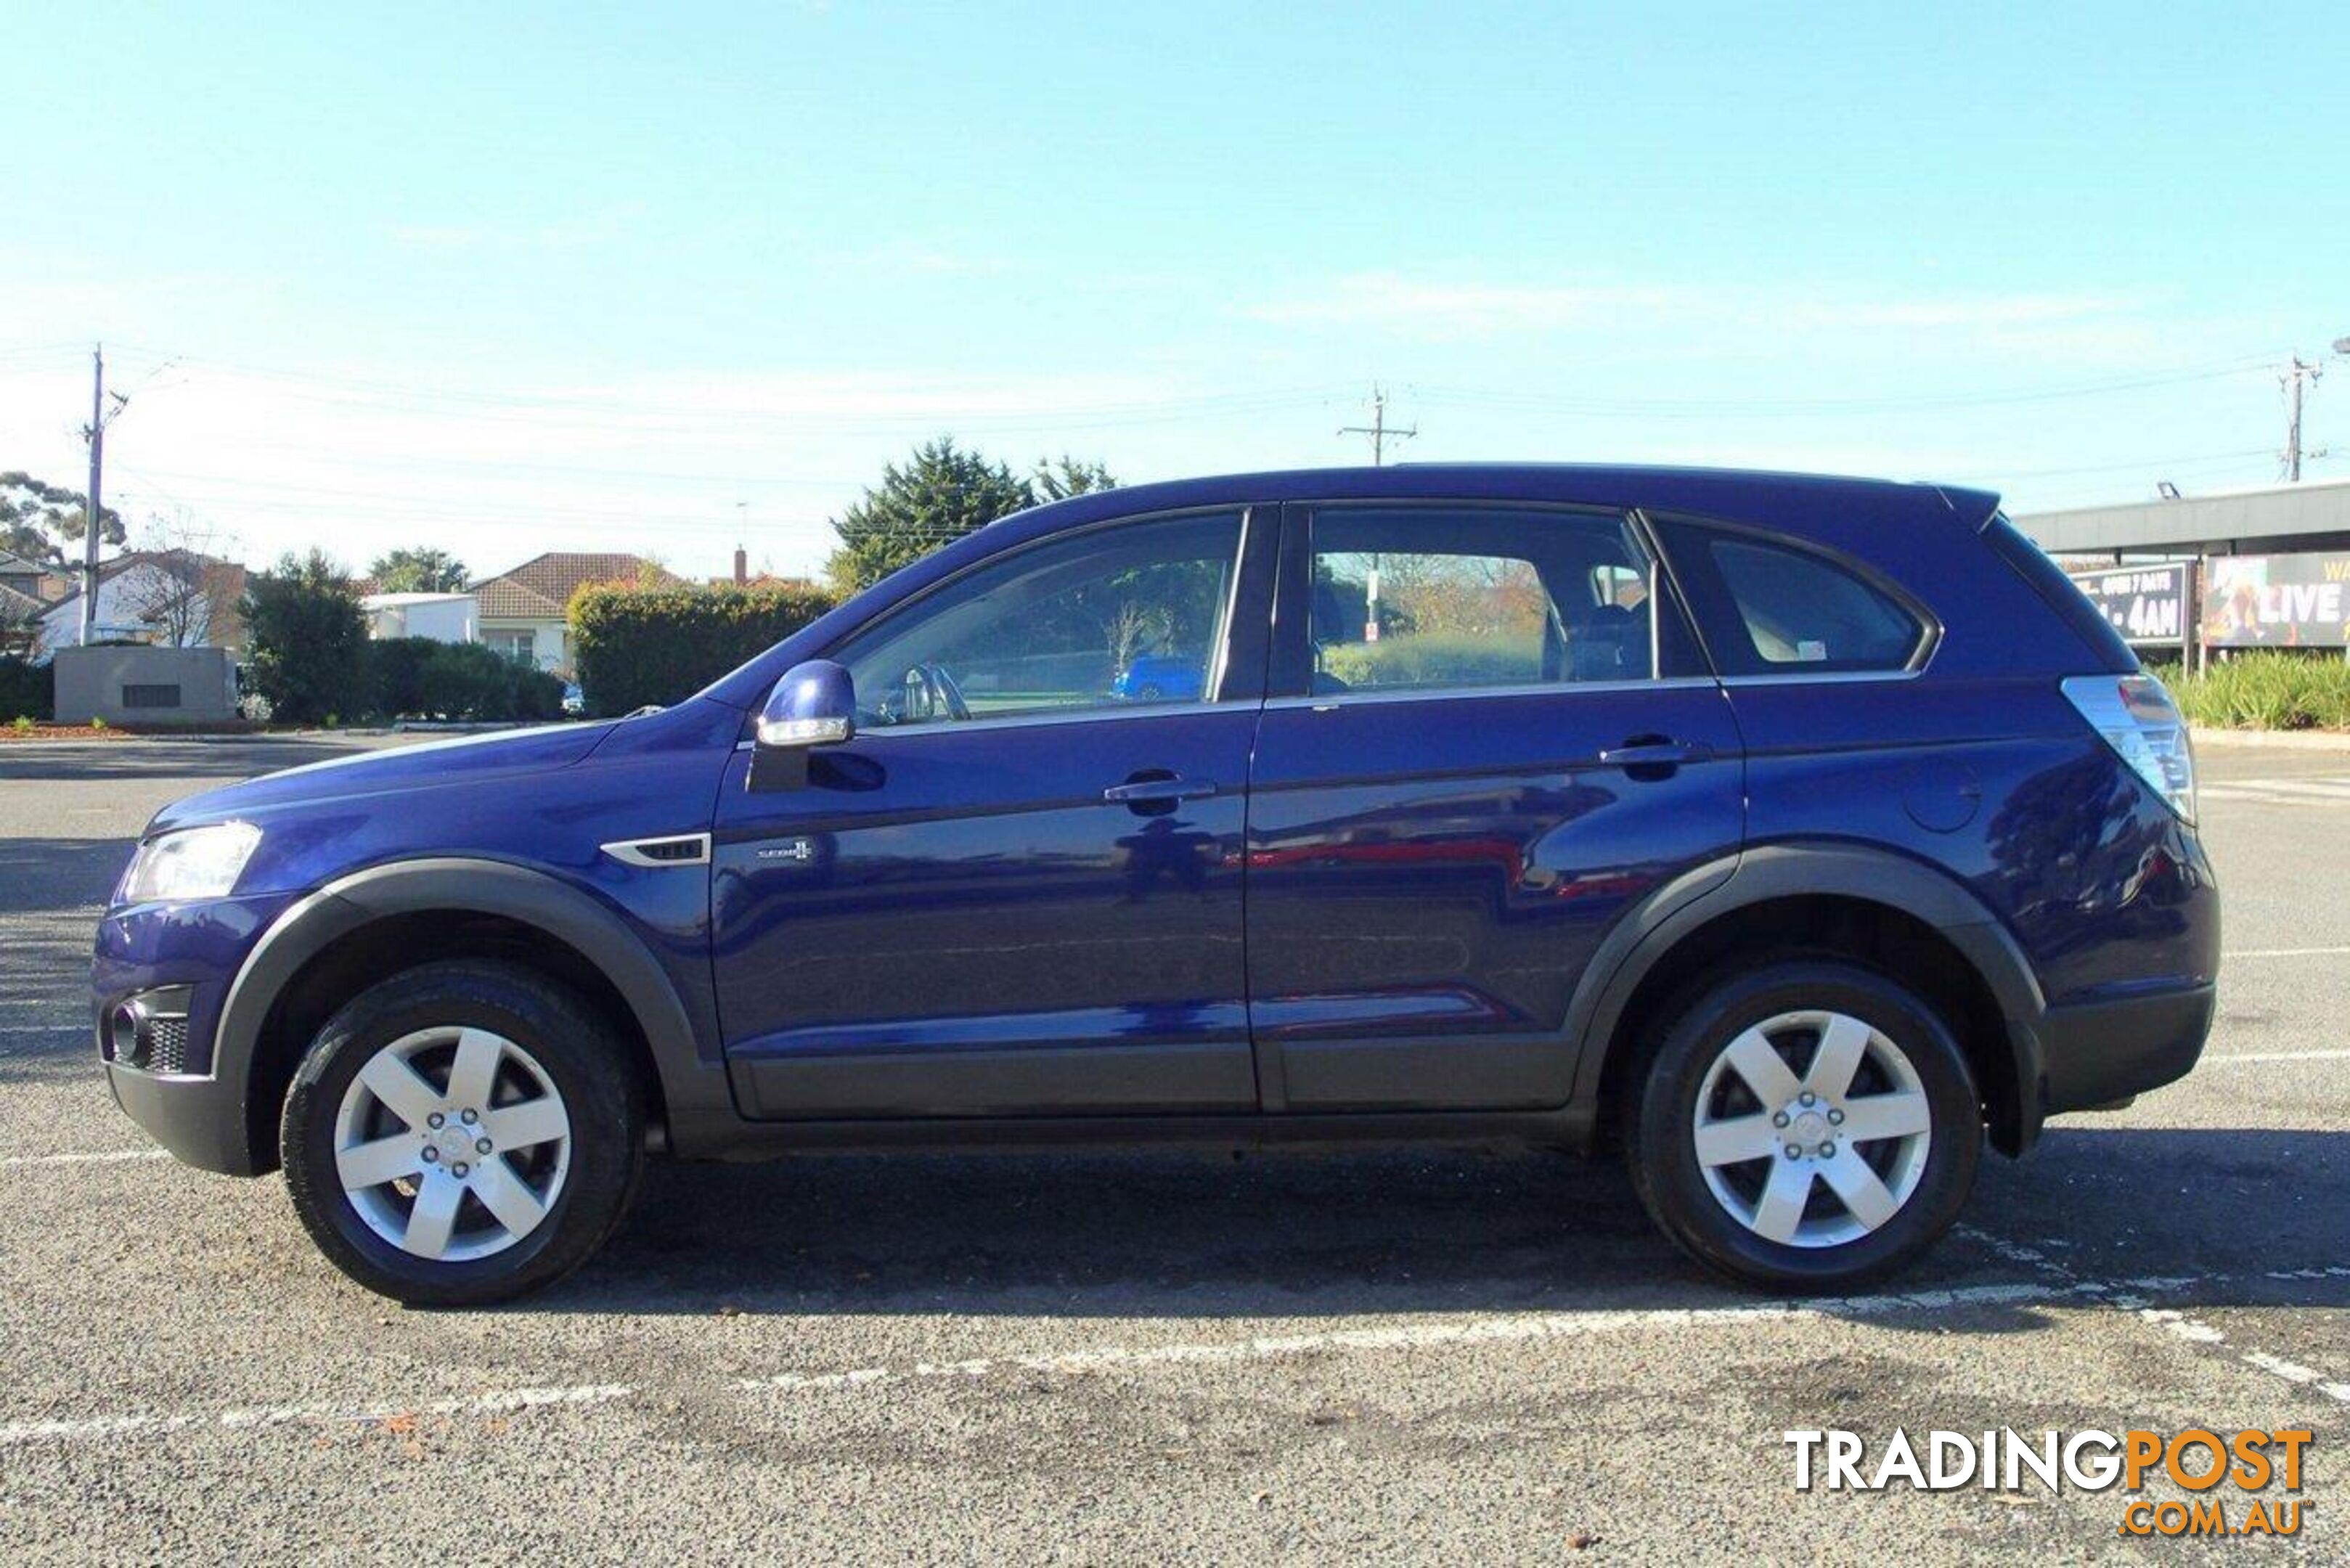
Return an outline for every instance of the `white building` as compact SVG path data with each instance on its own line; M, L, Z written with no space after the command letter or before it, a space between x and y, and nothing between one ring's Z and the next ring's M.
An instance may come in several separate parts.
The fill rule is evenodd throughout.
M379 639L416 636L451 644L475 641L476 605L473 594L463 592L407 592L373 594L362 597L361 604L368 618L369 638Z

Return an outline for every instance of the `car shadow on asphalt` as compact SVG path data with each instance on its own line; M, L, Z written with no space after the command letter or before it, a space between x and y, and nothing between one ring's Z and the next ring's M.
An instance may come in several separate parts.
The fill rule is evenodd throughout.
M623 1314L938 1314L1273 1318L1375 1314L1619 1311L1739 1306L1777 1300L1721 1283L1687 1260L1652 1228L1618 1162L1545 1154L1400 1150L1245 1157L1183 1153L834 1156L759 1167L655 1166L633 1216L603 1256L571 1282L516 1310ZM2048 1326L2051 1312L2152 1290L2205 1305L2293 1300L2350 1307L2350 1275L2324 1276L2323 1267L2350 1260L2350 1135L2244 1129L2142 1129L2057 1125L2025 1165L1990 1158L1959 1233L1876 1293L1919 1298L1921 1311L1828 1299L1815 1304L1901 1331L1940 1332L1960 1314L1970 1333L2022 1333ZM2179 1194L2179 1171L2210 1172L2201 1190ZM2305 1200L2281 1211L2272 1195L2295 1183ZM2247 1225L2255 1193L2279 1223ZM2281 1282L2274 1274L2315 1268L2316 1277Z

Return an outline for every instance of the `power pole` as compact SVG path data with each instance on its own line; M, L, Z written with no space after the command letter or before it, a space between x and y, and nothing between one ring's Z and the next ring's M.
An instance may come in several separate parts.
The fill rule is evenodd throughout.
M1383 389L1375 383L1371 398L1372 420L1369 425L1341 427L1336 433L1343 435L1367 435L1370 438L1375 467L1382 464L1384 443L1387 439L1406 440L1418 435L1416 424L1408 428L1389 430L1385 420L1386 395Z
M2298 483L2302 478L2303 386L2307 382L2314 382L2323 373L2320 364L2302 360L2296 355L2286 368L2279 372L2279 379L2285 389L2288 406L2288 431L2287 442L2282 454L2283 477L2290 483Z
M94 639L98 602L104 428L106 421L102 346L93 346L93 415L84 432L89 447L89 468L85 509L85 539L82 606L80 618L80 645L87 647Z

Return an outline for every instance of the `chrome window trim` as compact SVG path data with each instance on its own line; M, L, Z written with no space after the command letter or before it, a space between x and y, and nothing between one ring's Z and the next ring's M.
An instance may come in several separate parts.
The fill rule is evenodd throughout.
M1805 675L1798 664L1783 673L1778 672L1723 677L1719 683L1728 689L1755 686L1773 686L1794 683L1845 684L1875 682L1901 683L1917 680L1927 672L1925 667L1878 670L1827 671Z
M709 865L712 857L712 834L702 833L646 836L599 844L600 851L625 864L649 869L657 869ZM691 844L697 853L691 858L656 858L645 853L649 846Z
M1217 712L1244 712L1255 711L1254 701L1139 703L1035 711L966 720L936 720L900 725L870 725L858 728L851 743L937 734L957 734L1055 724L1084 723Z
M1572 696L1579 694L1607 694L1718 687L1721 682L1708 675L1603 681L1561 681L1476 686L1367 689L1306 696L1269 699L1263 705L1267 710L1312 709L1409 701Z

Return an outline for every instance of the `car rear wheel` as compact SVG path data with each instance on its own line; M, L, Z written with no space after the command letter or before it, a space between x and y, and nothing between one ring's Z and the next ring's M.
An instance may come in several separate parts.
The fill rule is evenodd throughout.
M592 1256L623 1216L641 1164L643 1101L621 1044L575 994L528 970L495 963L444 962L414 969L366 991L329 1020L303 1060L286 1103L280 1133L288 1191L306 1227L331 1262L363 1286L414 1305L474 1305L509 1298L548 1284Z
M1661 1228L1702 1263L1744 1282L1785 1290L1841 1289L1898 1271L1939 1239L1955 1219L1970 1189L1983 1137L1981 1104L1967 1060L1946 1024L1923 1000L1882 974L1846 962L1801 960L1770 963L1715 980L1661 1033L1627 1116L1627 1146L1636 1189Z

